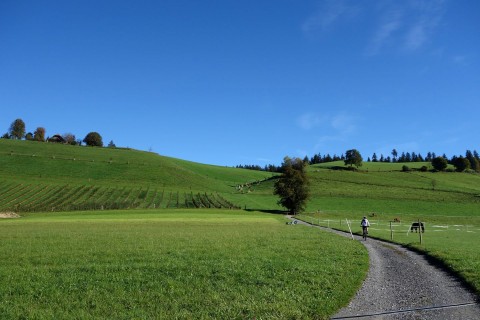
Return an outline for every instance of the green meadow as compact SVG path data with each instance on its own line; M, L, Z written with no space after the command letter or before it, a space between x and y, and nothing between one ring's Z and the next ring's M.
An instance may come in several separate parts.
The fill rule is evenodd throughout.
M282 215L271 215L234 210L149 210L54 213L38 213L19 219L0 221L0 319L94 318L99 319L207 319L298 318L325 319L348 301L360 285L368 269L368 258L362 246L343 237L335 237L311 227L287 225Z
M129 318L327 318L349 301L365 277L368 261L365 249L360 243L309 227L287 225L273 192L275 174L271 173L201 164L136 150L84 147L0 139L0 213L16 212L20 219L0 219L0 318ZM400 243L425 252L459 275L474 290L480 294L480 174L421 171L429 163L407 163L412 171L402 172L402 163L366 163L356 171L347 170L342 161L309 166L312 197L300 218L313 223L346 231L350 220L354 232L359 232L359 222L365 214L372 221L371 236ZM420 245L419 234L408 232L411 222L425 221L426 230ZM401 222L392 223L393 241L389 223L396 218Z

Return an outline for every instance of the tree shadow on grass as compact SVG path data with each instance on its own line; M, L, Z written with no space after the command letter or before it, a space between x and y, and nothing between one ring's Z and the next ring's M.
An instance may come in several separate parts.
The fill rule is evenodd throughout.
M259 209L245 209L245 211L252 212L261 212L271 214L278 214L283 215L288 214L288 211L278 210L279 209L275 210Z

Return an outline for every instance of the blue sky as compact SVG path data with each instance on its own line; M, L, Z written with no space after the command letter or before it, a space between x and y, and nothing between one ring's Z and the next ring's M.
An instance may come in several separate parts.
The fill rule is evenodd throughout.
M375 153L388 156L394 148L400 152L464 154L467 149L479 151L480 85L480 1L472 0L391 1L387 0L275 1L226 0L90 1L32 1L2 0L0 7L0 133L5 133L15 118L23 118L29 132L40 126L46 127L47 135L72 133L82 140L89 131L99 131L106 145L111 139L119 146L153 151L163 155L204 163L231 166L239 164L280 164L284 156L301 157L327 153L340 155L349 149L357 148L365 159Z

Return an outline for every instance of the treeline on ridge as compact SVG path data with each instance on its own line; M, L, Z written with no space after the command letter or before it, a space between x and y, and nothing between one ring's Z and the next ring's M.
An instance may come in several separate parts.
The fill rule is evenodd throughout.
M465 152L465 156L460 155L449 158L444 154L441 156L437 156L435 152L428 152L424 158L420 153L410 152L402 152L400 155L395 148L391 153L392 157L388 156L384 157L382 153L379 158L374 152L372 156L367 158L367 162L401 163L427 162L431 162L435 170L441 171L446 168L448 164L450 164L456 167L456 171L462 172L467 170L471 170L475 172L480 172L480 154L475 150L468 150ZM339 161L346 161L346 164L352 161L343 154L340 156L327 154L323 156L319 153L311 157L305 156L303 162L310 165ZM277 166L272 164L268 164L263 167L256 165L237 165L236 168L241 168L245 169L272 172L281 172L281 166ZM357 150L353 149L357 152L360 159L359 164L363 161L360 154Z
M97 132L89 132L83 140L77 139L75 135L71 133L60 134L56 134L52 136L46 136L46 129L43 127L37 127L34 132L27 132L25 122L20 118L13 121L9 128L8 132L2 135L1 138L6 139L13 139L20 140L24 139L30 141L47 142L60 143L72 145L77 145L81 146L83 142L88 146L103 147L103 140L101 135ZM116 147L113 141L109 142L108 147Z

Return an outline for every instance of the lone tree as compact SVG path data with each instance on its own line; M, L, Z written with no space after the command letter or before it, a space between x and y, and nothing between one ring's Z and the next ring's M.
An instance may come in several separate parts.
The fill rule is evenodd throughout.
M99 133L95 132L91 132L87 134L83 141L86 145L91 146L103 147L103 143L102 138Z
M17 119L11 124L10 129L10 135L12 139L22 139L25 135L26 131L25 130L25 124L23 120L21 119Z
M345 165L350 165L351 168L354 164L357 168L363 165L362 164L363 159L359 151L355 149L350 149L352 150L347 150L345 155L345 159L344 161Z
M446 169L448 164L447 160L443 157L440 156L438 157L433 158L431 162L434 169L438 171L442 171Z
M306 164L302 159L298 158L291 159L290 157L285 157L281 167L281 175L274 185L274 194L280 197L278 204L289 210L290 214L295 214L304 210L309 196L309 181L306 172Z

